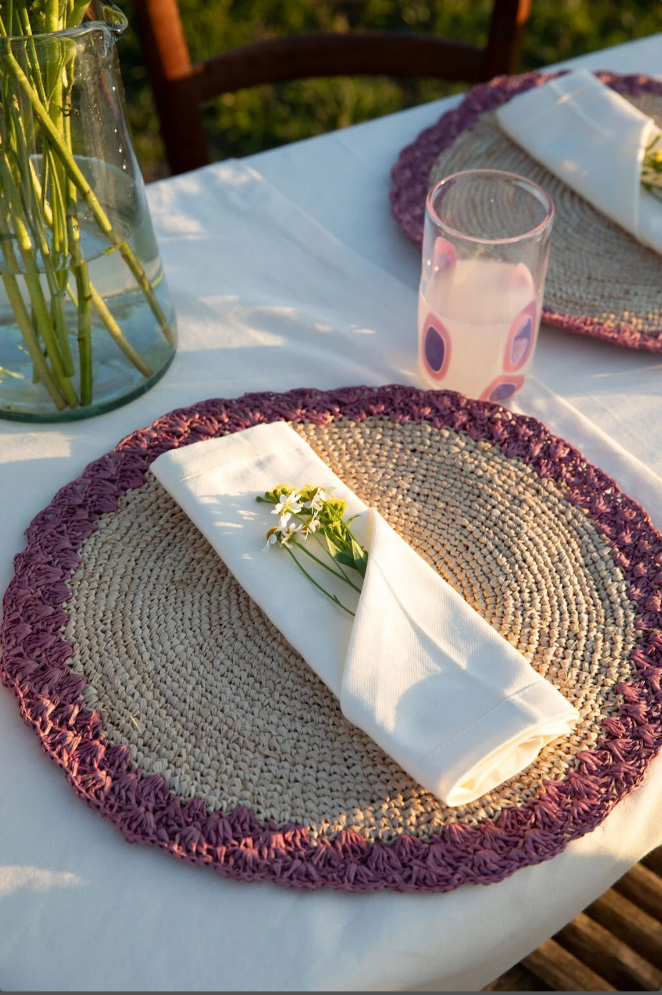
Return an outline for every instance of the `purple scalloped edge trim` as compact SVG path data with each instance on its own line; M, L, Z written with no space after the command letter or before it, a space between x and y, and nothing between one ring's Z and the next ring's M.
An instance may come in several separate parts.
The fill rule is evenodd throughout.
M467 399L459 395L394 385L381 388L347 388L326 392L305 388L284 394L249 394L235 400L210 400L169 414L123 440L116 449L90 464L80 478L65 486L27 529L27 549L15 558L15 575L4 596L1 670L3 682L15 692L24 720L34 729L44 751L63 769L75 792L133 842L153 844L191 863L208 865L225 876L245 881L268 880L303 890L327 887L353 891L392 890L446 892L464 884L488 884L559 854L570 841L596 828L617 802L636 788L662 743L662 539L641 507L618 490L613 480L534 418L518 416L496 405ZM167 450L242 429L261 422L309 420L320 425L342 417L358 423L371 416L387 417L398 423L415 421L466 432L474 439L488 439L510 458L519 458L562 486L570 503L584 509L611 547L629 582L628 596L638 605L640 641L632 656L634 677L618 686L623 699L619 717L603 721L604 736L595 749L577 754L578 767L561 781L545 783L541 795L524 807L504 809L497 820L474 826L452 825L425 841L404 834L392 843L370 843L351 830L313 844L304 825L259 824L249 809L209 813L201 799L184 801L171 792L162 776L148 776L131 763L129 748L105 741L101 715L86 708L81 698L84 680L67 666L73 648L62 639L69 579L80 563L79 550L95 531L100 515L114 511L121 495L142 485L150 462Z
M481 114L494 110L515 96L564 74L534 72L518 76L502 76L472 88L457 107L446 113L433 125L425 130L409 145L403 149L391 173L392 182L390 197L393 215L411 241L418 245L422 244L426 200L430 172L438 156L451 146L460 133L473 127ZM651 332L642 332L624 323L615 325L605 324L590 316L567 316L543 307L542 320L572 334L600 338L622 347L657 353L662 353L662 328ZM622 94L654 93L662 96L662 81L643 75L623 75L605 71L594 73L600 80Z

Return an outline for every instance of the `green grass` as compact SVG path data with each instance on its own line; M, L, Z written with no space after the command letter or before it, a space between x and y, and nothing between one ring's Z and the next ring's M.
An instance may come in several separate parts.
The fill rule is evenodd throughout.
M311 30L346 30L353 27L410 30L481 42L485 39L491 0L178 0L193 61L228 48L280 34ZM205 115L212 152L216 158L239 156L359 122L448 94L458 88L438 81L399 81L379 78L309 80L230 93L207 105ZM521 68L527 70L662 31L662 2L658 0L533 0L533 11L527 30ZM137 39L132 31L119 47L125 84L138 155L147 179L167 175L156 117ZM131 19L131 0L118 0Z

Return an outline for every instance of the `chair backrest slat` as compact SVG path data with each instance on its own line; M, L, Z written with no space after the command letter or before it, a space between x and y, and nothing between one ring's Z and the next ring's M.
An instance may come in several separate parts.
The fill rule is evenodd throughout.
M494 0L486 48L432 36L383 31L317 32L273 39L226 52L192 65L176 0L134 0L135 16L171 171L178 174L207 164L210 160L199 105L222 93L257 85L311 77L346 75L387 75L416 78L428 77L473 83L516 71L523 30L532 0Z
M192 67L193 74L197 76L200 100L205 101L222 93L262 84L336 75L389 75L415 78L436 77L442 64L444 79L456 81L479 77L484 51L475 45L450 42L444 39L399 32L355 32L344 33L311 33L270 40L223 53Z
M491 18L487 44L484 53L482 72L482 80L488 80L498 75L516 73L519 65L521 49L525 27L531 11L532 0L495 0Z

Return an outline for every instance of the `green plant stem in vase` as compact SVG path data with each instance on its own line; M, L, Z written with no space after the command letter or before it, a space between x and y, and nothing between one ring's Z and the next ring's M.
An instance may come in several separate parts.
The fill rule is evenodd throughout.
M126 124L115 44L127 24L121 12L105 0L7 0L0 10L0 264L3 297L0 301L0 417L44 420L79 417L109 409L141 394L165 372L174 354L176 339L174 314L152 228L143 185Z

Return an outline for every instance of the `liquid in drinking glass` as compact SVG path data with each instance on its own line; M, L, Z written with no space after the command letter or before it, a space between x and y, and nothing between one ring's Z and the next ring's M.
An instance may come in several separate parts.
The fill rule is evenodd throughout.
M463 197L463 180L468 176L466 198L479 187L492 213L499 197L507 197L510 181L516 181L517 197L508 202L516 234L510 237L506 228L503 238L480 238L478 211L471 212L473 230L467 235L443 223L445 181L432 191L428 200L418 312L418 360L421 377L427 386L452 390L484 400L505 402L522 387L532 364L540 320L552 206L543 191L535 195L533 211L527 201L521 178L497 171L472 171L449 178L456 200ZM491 216L485 230L494 235L494 223ZM519 207L524 216L514 220L515 207ZM533 232L526 230L531 221L539 221ZM458 206L450 220L458 225Z
M434 270L424 292L423 285L419 293L419 357L421 372L431 386L437 386L448 377L452 389L486 400L502 401L513 395L522 385L530 367L537 337L540 311L531 274L524 263L513 264L496 260L467 259Z

